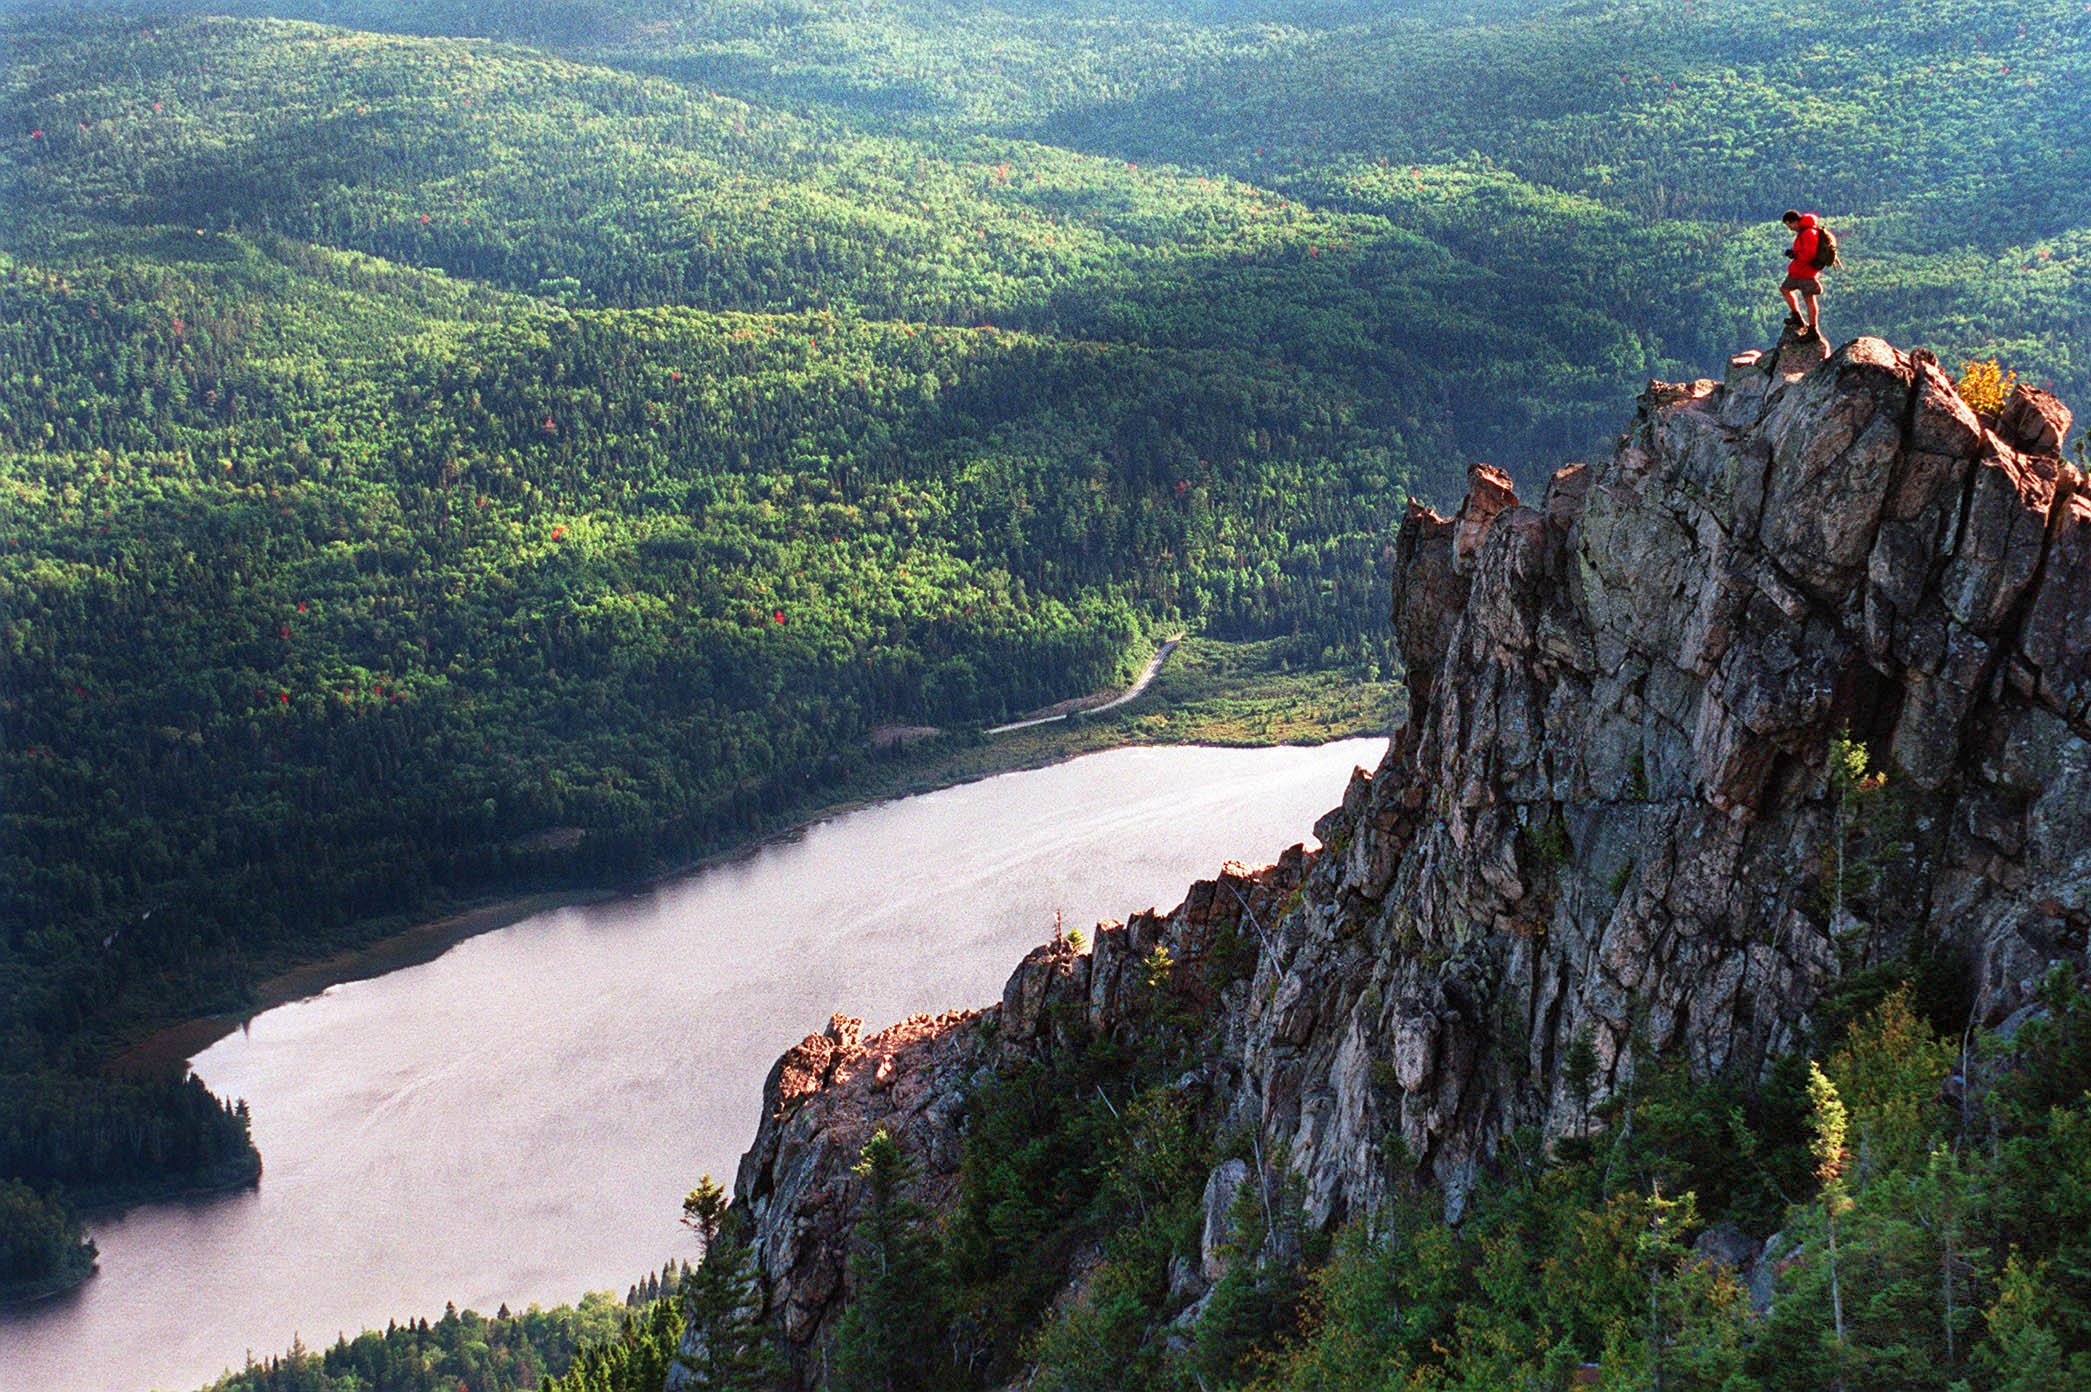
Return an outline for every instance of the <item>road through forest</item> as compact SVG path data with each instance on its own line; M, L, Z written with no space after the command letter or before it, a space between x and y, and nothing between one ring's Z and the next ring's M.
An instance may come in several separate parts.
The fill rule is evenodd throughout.
M992 735L1009 732L1067 719L1070 715L1080 713L1097 713L1117 708L1135 699L1145 691L1155 678L1166 660L1183 636L1179 634L1162 642L1140 675L1123 693L1099 705L1082 707L987 728L984 733Z

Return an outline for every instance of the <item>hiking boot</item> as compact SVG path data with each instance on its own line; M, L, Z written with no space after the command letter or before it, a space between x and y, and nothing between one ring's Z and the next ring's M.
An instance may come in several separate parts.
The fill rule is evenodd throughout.
M1821 337L1818 324L1806 324L1799 328L1796 337L1802 341L1818 341Z
M1789 313L1784 322L1787 327L1796 328L1802 328L1806 322L1799 313Z

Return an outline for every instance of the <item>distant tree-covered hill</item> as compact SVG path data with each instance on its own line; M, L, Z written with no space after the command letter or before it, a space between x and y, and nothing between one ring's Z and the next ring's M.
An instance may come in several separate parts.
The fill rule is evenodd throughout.
M2091 50L2081 8L2058 0L1984 0L1980 3L1783 0L1522 0L1200 4L1177 0L1102 6L1075 0L965 7L911 0L870 10L838 0L696 0L682 5L400 4L395 0L307 0L273 9L373 28L516 37L702 90L834 117L866 131L1014 139L1243 180L1320 210L1376 213L1513 282L1518 297L1576 302L1635 334L1651 372L1701 371L1761 325L1782 242L1774 219L1788 205L1819 209L1843 228L1850 265L1835 284L1829 323L1933 345L1944 356L2003 357L2072 395L2091 382L2083 262L2091 219ZM1593 356L1575 324L1529 342L1530 357L1598 366L1591 384L1615 390L1643 364Z

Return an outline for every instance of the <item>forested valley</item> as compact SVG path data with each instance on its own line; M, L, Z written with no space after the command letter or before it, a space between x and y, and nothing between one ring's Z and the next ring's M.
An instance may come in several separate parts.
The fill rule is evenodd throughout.
M514 886L624 882L772 826L880 758L871 734L895 722L969 728L1124 677L1164 629L1280 642L1298 666L1386 672L1386 543L1405 492L1443 500L1475 458L1530 477L1598 448L1645 377L1703 376L1776 323L1783 206L1820 209L1847 256L1825 309L1832 336L1875 331L2091 398L2086 29L2066 3L1530 3L890 6L714 0L664 6L342 3L11 8L0 107L0 1025L0 1290L42 1291L86 1273L75 1207L252 1176L244 1116L188 1081L110 1076L112 1055L157 1023L243 1005L265 972L362 942L435 906Z

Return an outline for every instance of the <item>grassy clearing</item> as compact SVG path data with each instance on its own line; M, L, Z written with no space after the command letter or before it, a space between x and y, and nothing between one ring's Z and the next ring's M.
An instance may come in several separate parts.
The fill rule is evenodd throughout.
M1389 734L1405 709L1405 689L1396 681L1371 681L1335 671L1286 671L1280 657L1282 639L1240 644L1189 638L1181 644L1148 692L1115 714L1127 728L1128 742L1199 743L1244 746L1321 743L1344 738Z
M1181 641L1148 691L1121 708L1000 735L954 732L912 744L866 772L843 800L851 804L912 794L1013 770L1038 767L1099 750L1130 745L1205 744L1244 747L1323 743L1338 739L1389 734L1404 711L1404 690L1398 681L1368 681L1340 672L1284 670L1283 641L1229 642L1193 637Z

